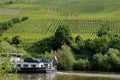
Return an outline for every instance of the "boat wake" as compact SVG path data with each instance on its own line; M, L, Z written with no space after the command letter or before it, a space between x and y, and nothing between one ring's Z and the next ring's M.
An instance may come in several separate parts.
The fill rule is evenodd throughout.
M57 75L66 75L71 76L69 75L77 76L90 77L95 77L108 78L120 79L120 74L103 74L95 73L97 74L93 73L73 73L61 72L57 72Z

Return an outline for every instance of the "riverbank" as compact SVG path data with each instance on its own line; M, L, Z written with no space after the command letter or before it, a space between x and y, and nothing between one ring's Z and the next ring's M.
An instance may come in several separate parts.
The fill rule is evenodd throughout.
M115 73L101 72L95 72L97 73L93 72L57 72L57 75L62 75L71 76L75 76L88 77L96 77L105 78L109 78L120 79L120 73L115 74Z

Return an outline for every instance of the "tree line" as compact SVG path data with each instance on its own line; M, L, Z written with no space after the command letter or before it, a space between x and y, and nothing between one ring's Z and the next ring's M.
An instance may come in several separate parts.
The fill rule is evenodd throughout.
M64 69L85 70L96 70L113 71L120 71L119 69L120 67L120 36L119 34L115 34L110 31L105 25L98 31L97 35L98 37L92 40L90 39L85 40L80 36L79 35L74 38L75 37L72 37L71 33L68 27L63 25L62 25L60 26L59 26L54 35L55 36L53 36L46 38L43 39L37 42L36 42L30 46L27 50L30 52L38 53L37 55L45 54L46 50L49 54L50 52L49 56L50 54L51 56L51 50L56 51L62 60L60 62L58 68L60 69ZM61 56L65 55L63 56L65 57L61 57ZM70 49L66 48L69 47ZM69 57L68 58L68 59L65 58ZM70 63L70 64L67 63L71 62ZM70 56L73 55L75 56ZM68 54L69 53L71 54ZM65 56L66 55L68 56ZM78 57L79 56L81 57Z
M22 21L25 21L30 18L26 16L24 17L21 18L21 19L17 17L10 20L11 21L1 22L0 25L0 32L3 32L13 26L13 25Z

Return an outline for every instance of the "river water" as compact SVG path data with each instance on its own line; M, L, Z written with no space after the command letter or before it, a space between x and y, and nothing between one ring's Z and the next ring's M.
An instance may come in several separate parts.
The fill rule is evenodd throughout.
M31 73L18 74L19 76L19 80L120 80L120 74L106 73L92 73L78 72L58 72L49 74L41 73L35 73L31 74Z

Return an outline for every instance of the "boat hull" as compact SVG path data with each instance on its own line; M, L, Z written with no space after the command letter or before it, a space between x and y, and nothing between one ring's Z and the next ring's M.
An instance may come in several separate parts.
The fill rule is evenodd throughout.
M52 73L57 71L57 69L53 69L41 68L20 68L20 70L19 68L17 72L22 73Z

